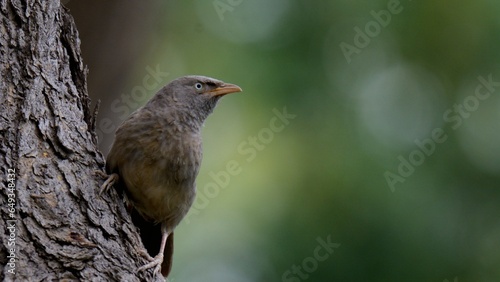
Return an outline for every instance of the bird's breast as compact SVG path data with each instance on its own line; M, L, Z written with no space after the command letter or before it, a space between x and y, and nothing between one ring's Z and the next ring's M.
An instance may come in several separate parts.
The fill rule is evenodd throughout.
M135 180L133 186L137 188L131 196L137 209L145 216L159 222L165 222L169 226L176 226L188 211L194 200L196 187L195 181L201 164L202 156L202 147L201 138L194 134L184 134L183 138L162 136L169 139L158 140L158 149L154 155L144 160L144 166L145 170L139 178Z

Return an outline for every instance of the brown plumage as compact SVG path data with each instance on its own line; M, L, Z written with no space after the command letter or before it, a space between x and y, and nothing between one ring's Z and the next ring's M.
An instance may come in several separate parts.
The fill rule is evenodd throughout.
M164 87L143 107L134 112L117 130L114 142L107 158L106 170L110 177L103 186L105 189L115 182L125 193L127 200L133 208L132 215L133 221L140 230L142 240L151 256L156 255L152 261L138 269L143 270L155 267L165 276L170 272L173 249L173 231L186 214L194 201L196 188L195 180L202 160L202 151L201 128L205 120L212 111L221 97L227 94L241 91L240 87L211 78L202 76L187 76L176 79Z

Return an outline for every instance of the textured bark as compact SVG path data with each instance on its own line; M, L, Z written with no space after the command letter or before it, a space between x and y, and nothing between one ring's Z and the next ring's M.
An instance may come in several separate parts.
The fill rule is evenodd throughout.
M49 281L65 279L87 281L163 281L158 277L153 277L151 271L137 274L136 269L147 262L139 253L142 243L119 197L115 191L98 196L98 188L103 180L94 173L104 167L104 160L96 145L94 114L91 110L86 85L86 70L81 58L78 34L73 20L66 9L56 0L0 0L0 168L1 172L0 213L2 224L0 231L0 279L8 281Z

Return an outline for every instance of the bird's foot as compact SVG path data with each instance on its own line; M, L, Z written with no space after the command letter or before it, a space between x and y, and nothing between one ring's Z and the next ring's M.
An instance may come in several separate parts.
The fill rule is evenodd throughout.
M154 267L154 273L161 273L161 265L163 261L163 253L159 253L158 255L153 258L150 257L151 260L152 261L138 268L138 272L146 270Z
M107 175L101 171L96 171L96 175L97 174L106 179L104 183L102 185L99 192L99 196L106 192L116 183L119 178L118 174L114 173Z

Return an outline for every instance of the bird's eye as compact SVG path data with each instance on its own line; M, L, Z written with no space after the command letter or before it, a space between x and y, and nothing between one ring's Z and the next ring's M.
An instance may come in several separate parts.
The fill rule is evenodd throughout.
M197 83L196 82L195 87L197 90L201 90L203 86L202 85L201 83Z

